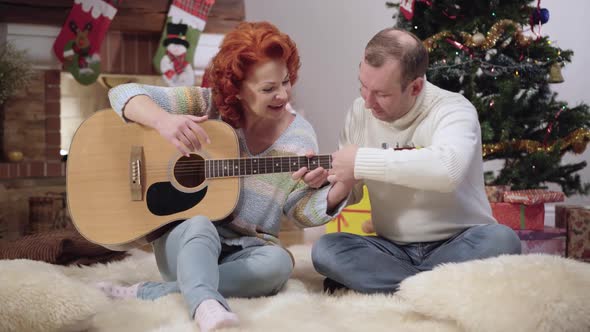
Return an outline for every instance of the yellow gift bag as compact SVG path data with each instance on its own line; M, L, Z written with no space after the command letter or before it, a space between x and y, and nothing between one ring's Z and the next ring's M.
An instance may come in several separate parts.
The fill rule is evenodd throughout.
M365 233L361 228L362 224L371 218L371 212L370 201L368 191L366 185L363 188L363 198L359 203L345 207L338 216L326 224L326 233L345 232L362 235L369 235L373 234Z

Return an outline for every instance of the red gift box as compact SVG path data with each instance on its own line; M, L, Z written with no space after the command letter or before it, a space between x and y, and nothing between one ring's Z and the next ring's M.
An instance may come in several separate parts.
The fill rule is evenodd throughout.
M567 243L566 256L576 259L590 262L590 208L568 205L556 205L556 225L565 225L567 232Z
M507 191L503 193L503 201L510 203L518 203L528 205L533 205L542 203L555 202L560 202L564 201L564 192L549 191L540 189L533 189L530 190Z
M530 230L544 230L544 214L545 216L544 204L529 205L509 203L490 203L492 208L492 212L495 219L501 224L503 224L515 230L519 230L523 229Z
M541 253L562 256L562 257L566 255L566 230L561 228L545 227L542 231L532 230L515 230L521 241L522 247L522 254Z

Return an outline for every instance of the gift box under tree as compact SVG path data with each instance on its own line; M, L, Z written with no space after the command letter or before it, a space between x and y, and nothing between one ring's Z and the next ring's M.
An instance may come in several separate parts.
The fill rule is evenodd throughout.
M556 220L555 222L557 227L565 227L567 231L567 237L566 256L576 259L590 262L590 207L586 207L569 205L556 205Z
M540 204L552 202L563 202L565 197L564 193L555 191L550 191L539 189L533 189L531 190L527 190L507 191L503 193L503 201L510 203L517 203L521 204L530 205Z
M348 206L342 210L340 214L326 225L326 233L343 232L362 235L371 235L362 230L362 224L371 218L371 212L369 195L366 186L363 189L363 198L359 203Z
M499 223L507 226L515 230L534 230L541 231L544 227L544 215L545 213L544 204L527 205L523 204L507 203L501 202L503 203L490 203L492 209L492 213L494 217Z
M522 247L522 254L529 254L538 253L562 256L562 257L566 255L566 230L562 228L546 227L544 229L539 231L535 230L515 230L521 241Z
M529 190L509 191L503 192L503 202L497 203L491 203L492 211L494 218L500 223L510 227L516 230L524 229L542 231L544 228L544 216L545 214L544 203L564 201L564 194L560 192L542 190Z

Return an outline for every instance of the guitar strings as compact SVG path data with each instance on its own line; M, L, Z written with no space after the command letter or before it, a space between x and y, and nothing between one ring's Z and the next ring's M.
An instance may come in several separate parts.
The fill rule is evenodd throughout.
M210 164L205 167L209 167L211 165L221 165L242 166L247 167L249 163L246 161L242 162L241 160L229 159L216 159L214 160L207 160L207 162ZM269 163L266 161L259 162L257 161L250 162L249 164L253 166L260 165L264 165L268 166L273 165L281 165L281 166L294 164L310 165L310 161L304 162L306 161L300 162L300 159L295 163L291 161L282 160L282 161ZM175 164L183 167L188 166L194 166L192 165L200 166L205 164L206 160L181 161L176 162ZM331 160L321 160L321 159L317 161L320 164L330 164Z
M184 160L186 161L180 160L175 163L174 169L178 171L190 171L188 172L207 170L216 172L219 171L237 169L259 169L278 168L282 169L287 167L290 169L292 165L299 168L306 167L309 169L314 169L318 167L330 168L331 164L331 156L317 156L319 165L314 168L315 164L312 165L303 161L300 164L298 159L296 164L286 159L283 159L278 162L268 163L267 161L273 157L232 159ZM159 164L161 165L148 166L148 171L166 170L167 172L172 167L169 165ZM251 161L249 166L247 160L254 160L258 160L254 162ZM289 158L287 157L274 157L276 158ZM204 164L208 161L209 165ZM234 162L238 160L238 164ZM291 172L289 170L284 172Z
M160 166L148 166L146 171L165 171L167 172L172 169L177 173L187 173L204 171L215 172L235 172L236 169L239 173L256 170L260 172L269 173L292 172L304 167L308 168L310 170L314 170L317 168L322 167L326 169L330 168L329 164L325 165L321 163L318 165L299 164L295 165L290 164L270 165L266 165L262 164L258 165L242 165L242 167L235 165L214 164L205 166L203 162L197 165L185 165L173 167L169 166L164 167ZM282 171L276 172L274 169L279 169ZM271 168L272 172L266 172Z

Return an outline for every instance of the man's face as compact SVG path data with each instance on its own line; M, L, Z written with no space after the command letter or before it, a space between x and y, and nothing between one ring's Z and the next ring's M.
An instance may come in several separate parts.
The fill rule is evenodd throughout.
M371 110L373 116L382 121L392 122L404 116L411 108L414 104L416 97L421 90L422 84L416 81L424 79L418 78L410 83L405 90L402 90L401 71L399 60L388 60L380 67L374 67L370 65L363 60L360 66L359 80L361 85L360 91L365 103L365 107Z

